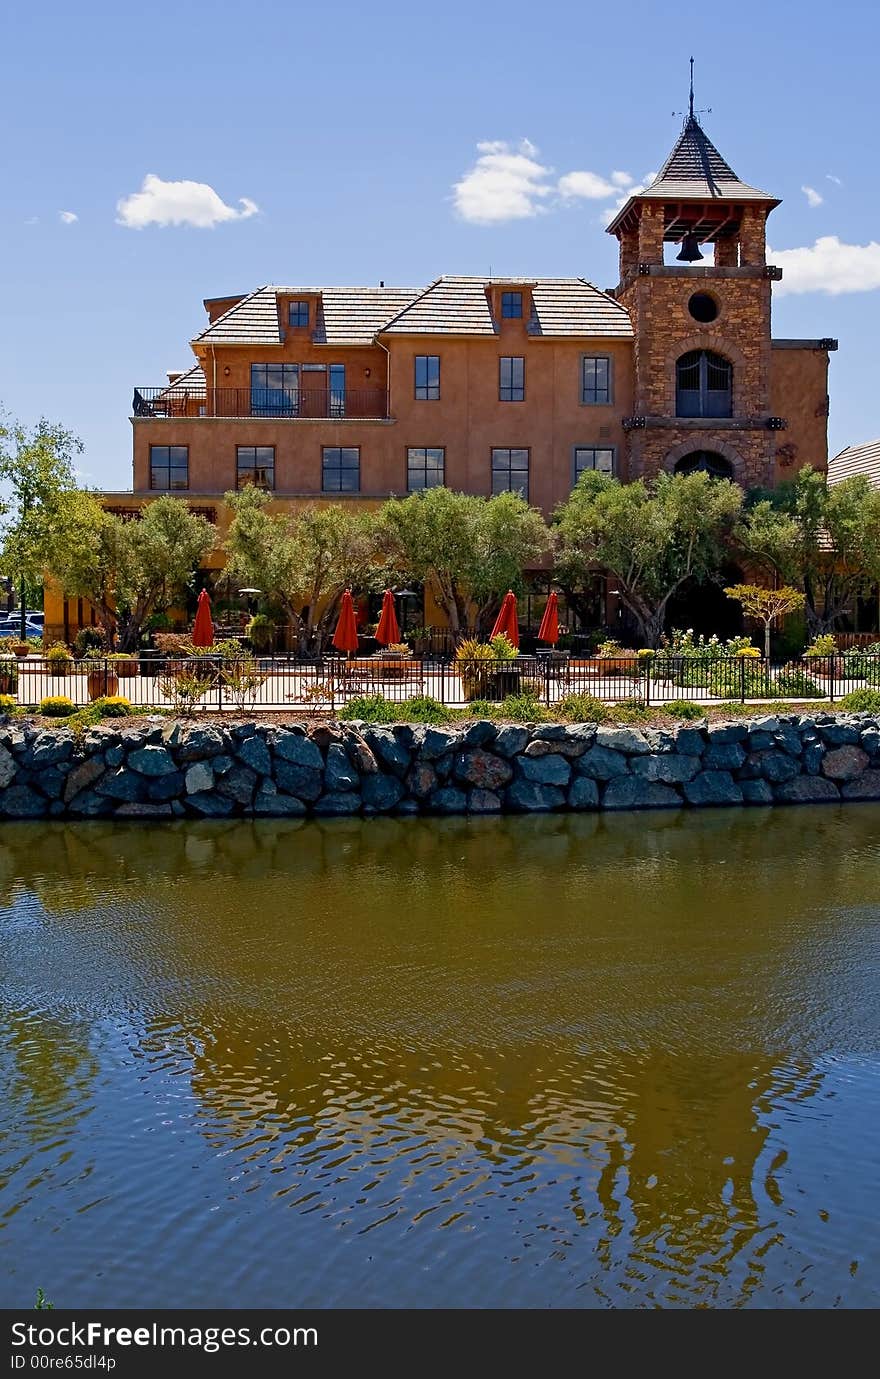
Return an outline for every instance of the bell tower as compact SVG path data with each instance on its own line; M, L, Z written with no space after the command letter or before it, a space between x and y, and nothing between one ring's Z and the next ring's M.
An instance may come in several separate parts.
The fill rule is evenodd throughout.
M689 106L679 138L653 184L628 200L607 228L620 244L620 280L614 295L630 312L634 333L634 414L623 422L628 438L630 477L697 468L734 478L746 487L771 485L773 481L776 433L785 428L785 419L771 415L771 284L782 271L766 263L766 219L780 201L740 180L707 136L694 110L692 58ZM664 245L680 246L674 262L664 263ZM706 263L705 247L711 246L715 262Z

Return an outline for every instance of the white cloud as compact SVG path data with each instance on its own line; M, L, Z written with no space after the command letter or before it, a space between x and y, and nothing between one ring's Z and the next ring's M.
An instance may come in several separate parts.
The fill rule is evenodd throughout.
M835 175L834 174L826 173L826 179L839 186L843 186L842 179Z
M246 219L256 214L259 209L255 202L245 197L239 198L240 209L227 205L210 185L188 180L166 181L151 173L146 175L141 190L119 200L117 204L117 223L130 228L140 229L150 225L160 226L185 225L197 228L211 228L226 221Z
M629 183L623 191L615 197L614 203L604 209L601 218L601 223L607 225L632 196L638 195L654 182L658 174L656 170L647 172L640 181L635 183L629 178ZM612 174L612 179L617 176L621 174Z
M66 225L75 224L78 220L78 214L68 210L59 211L59 217L62 223Z
M573 171L559 178L558 189L565 199L577 197L588 199L605 199L617 193L619 184L616 184L593 172L587 171Z
M872 242L865 245L851 245L841 242L837 236L824 236L817 239L813 245L780 251L768 251L768 261L781 267L784 273L783 280L775 290L779 295L821 292L831 295L855 292L866 292L880 288L880 243Z
M815 208L823 204L824 198L816 189L808 185L802 185L801 189L806 198L810 208Z
M461 218L472 223L487 224L535 216L544 209L542 202L553 192L549 180L552 170L538 161L538 149L526 138L516 146L504 141L485 141L478 143L476 162L453 188L453 198L456 211Z
M625 188L631 185L634 180L631 175L624 171L613 171L611 174L611 181L616 187Z
M39 218L35 216L31 216L25 220L24 224L27 226L31 226L35 225L39 223Z

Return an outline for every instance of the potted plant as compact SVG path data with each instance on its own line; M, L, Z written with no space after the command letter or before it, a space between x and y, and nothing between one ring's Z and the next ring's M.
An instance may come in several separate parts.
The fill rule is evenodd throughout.
M804 653L804 659L811 662L810 670L815 673L823 675L829 675L832 659L837 654L837 647L835 637L831 634L822 634L815 637L814 641L807 647Z
M31 648L28 642L26 641L15 641L12 645L12 651L17 659L24 659L30 654Z
M105 657L98 657L93 654L83 659L87 669L87 691L91 701L104 697L117 696L119 687L119 680L114 664L114 658L109 656Z
M18 686L18 666L17 661L13 656L3 655L0 659L0 695L16 695Z
M410 647L404 643L391 643L381 650L382 662L381 673L384 678L395 678L405 674L405 663L412 659L412 653Z
M46 659L48 663L50 675L54 677L62 677L67 675L73 663L73 659L67 645L62 642L56 642L49 647L46 653Z
M520 690L521 673L519 667L512 664L518 657L519 651L504 633L490 639L489 645L495 664L492 674L492 692L488 697L502 700L509 695L517 695Z
M456 650L456 665L461 682L463 698L467 701L489 698L489 688L492 670L496 659L491 646L478 642L475 638L461 640Z

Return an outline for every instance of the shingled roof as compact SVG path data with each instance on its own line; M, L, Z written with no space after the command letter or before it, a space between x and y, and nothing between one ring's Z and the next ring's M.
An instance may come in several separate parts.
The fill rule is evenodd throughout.
M768 194L742 182L716 148L694 115L686 120L679 139L655 180L640 196L644 198L674 199L695 198L703 200L721 197L740 201L745 200L776 201Z
M619 303L582 278L522 279L523 285L531 286L532 308L527 327L528 333L535 336L573 336L632 337L630 316ZM444 276L434 282L385 326L382 333L434 335L438 334L494 336L499 324L493 319L486 290L487 279L475 276ZM518 280L504 279L505 286Z
M277 301L278 297L319 296L320 305L312 337L316 343L337 344L370 344L383 324L416 296L418 288L356 287L293 287L265 285L244 297L197 336L195 343L280 345L282 340Z
M867 476L873 487L880 488L880 438L860 445L847 447L828 461L828 482L832 485L857 474Z

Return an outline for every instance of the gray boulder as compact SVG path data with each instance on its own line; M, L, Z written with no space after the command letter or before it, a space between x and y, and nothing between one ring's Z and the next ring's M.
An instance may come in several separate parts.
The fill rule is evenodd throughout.
M597 728L596 741L599 746L633 755L647 754L652 750L649 742L642 733L633 728L625 727L601 727Z
M360 778L357 772L351 764L349 757L344 748L338 744L331 744L328 748L324 776L326 789L331 792L346 792L356 790L360 783Z
M501 806L501 800L498 794L486 789L476 788L470 792L468 800L468 808L471 813L480 814L500 812Z
M225 797L244 806L250 805L258 779L256 771L244 765L235 767L221 778L217 786L218 792Z
M820 776L798 776L797 778L778 784L774 791L774 796L777 801L794 803L823 802L839 800L838 788L832 781Z
M363 738L383 767L402 778L410 765L410 752L389 728L371 726L365 728L362 734Z
M197 761L188 768L185 775L185 792L189 795L211 790L214 784L214 774L211 765L206 761Z
M600 746L594 746L576 761L576 771L598 780L609 780L629 773L629 760L623 753Z
M695 806L726 805L740 804L744 801L741 787L734 781L730 772L719 770L708 770L701 772L683 786L685 797L690 804Z
M324 762L321 753L316 744L300 733L287 729L277 729L272 744L276 758L315 771L322 771Z
M124 765L112 771L107 772L94 788L96 794L119 801L128 802L145 800L147 792L147 777L128 770Z
M517 779L507 789L505 798L508 808L521 812L545 812L563 807L566 801L564 792L557 787L527 779Z
M625 809L658 808L681 807L682 801L676 790L667 785L632 775L613 778L605 788L602 803L603 807L610 810Z
M127 760L128 768L145 776L154 777L170 774L177 770L177 765L169 752L165 747L157 745L148 745L130 753Z
M181 736L177 751L179 761L194 761L215 755L223 750L224 744L224 737L218 730L212 727L194 727L189 729Z
M576 775L569 788L567 799L570 809L583 810L597 809L599 804L599 792L597 783L593 778L583 775Z
M285 759L276 759L274 766L274 780L279 789L287 793L309 801L316 801L322 793L322 771L309 768Z
M566 758L557 754L533 758L523 756L516 759L516 774L527 781L542 785L557 786L567 786L571 777L571 766Z
M48 814L49 806L48 800L24 785L14 785L7 788L0 796L0 810L7 816L11 818L35 818Z
M738 782L742 794L743 802L750 805L769 805L773 803L773 793L771 787L767 781L762 779L746 779Z
M318 816L350 815L359 813L361 806L361 799L358 794L341 792L324 796L315 803L313 812Z
M869 764L869 756L861 747L853 745L843 745L827 752L822 763L822 774L830 779L843 781L852 779L863 773Z
M854 779L847 780L841 787L842 798L850 800L880 799L880 770L870 769L863 772Z
M513 776L513 769L508 761L480 748L469 751L460 752L455 755L453 773L456 779L483 790L496 791L509 783Z
M246 738L240 742L237 751L239 759L261 775L268 775L271 771L271 755L265 741L260 736L254 735Z
M464 791L455 787L447 786L435 791L426 803L431 811L444 814L450 814L465 813L467 809L467 797Z
M707 748L703 757L703 764L706 769L735 770L742 766L746 759L746 753L741 744L737 742L722 743L712 742Z
M484 747L494 742L499 733L498 727L489 720L478 720L467 727L460 735L459 742L462 747Z
M693 779L701 767L701 760L699 756L674 753L633 758L630 768L634 774L651 781L673 784L686 782Z
M493 745L493 750L497 753L508 758L517 755L523 750L529 739L529 731L524 726L509 725L502 728L495 739Z
M400 801L404 793L403 786L396 776L383 773L377 773L363 777L361 793L364 808L381 812L391 809Z

